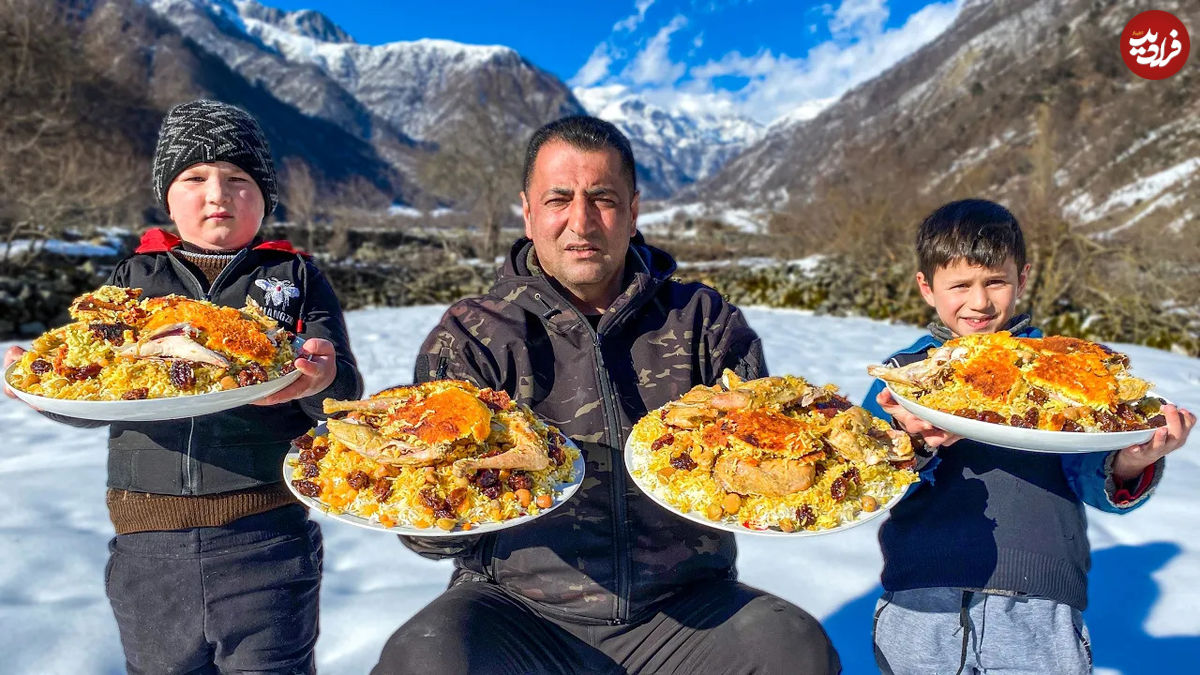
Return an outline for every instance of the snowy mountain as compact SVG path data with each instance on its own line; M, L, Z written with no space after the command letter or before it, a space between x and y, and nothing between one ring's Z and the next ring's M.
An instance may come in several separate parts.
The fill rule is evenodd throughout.
M620 84L574 89L574 94L589 113L614 123L630 138L639 167L639 184L645 199L669 198L683 187L712 175L732 157L762 136L762 126L749 118L731 115L715 115L704 111L668 110L649 102Z
M526 133L552 118L583 111L566 86L507 47L466 45L442 40L422 40L373 46L360 44L324 16L314 11L285 12L248 0L147 0L150 7L203 50L214 55L235 72L306 115L325 120L368 142L396 168L411 178L418 150L429 150L461 120L461 112L483 100L489 115L503 120L503 127Z
M0 454L0 475L6 487L0 494L0 545L5 553L0 563L0 641L5 674L124 673L119 637L104 590L105 546L113 531L104 506L106 432L58 425L16 401L0 398L0 419L9 433ZM1142 508L1125 516L1088 511L1088 536L1093 548L1089 607L1085 615L1091 634L1098 675L1193 672L1200 640L1200 526L1195 516L1195 486L1200 480L1200 447L1195 440L1171 456L1155 495ZM324 532L325 561L317 658L320 671L339 675L369 672L390 634L447 586L451 564L424 560L401 546L392 535L357 528L313 514ZM881 518L836 534L787 539L738 535L740 580L780 595L818 617L840 653L846 675L878 674L870 649L871 619L879 587L880 556L876 535ZM746 307L746 319L760 334L771 372L801 375L817 383L833 382L853 401L859 401L871 383L864 367L921 334L917 328L858 318L842 318ZM410 381L420 341L441 316L444 306L349 311L347 321L368 393ZM1120 345L1138 374L1156 382L1158 392L1192 410L1200 409L1200 360L1139 346Z
M777 209L797 213L844 208L848 195L900 195L901 202L940 202L967 195L980 195L1018 205L1022 211L1052 214L1096 234L1110 233L1135 224L1175 230L1193 226L1200 207L1200 72L1190 64L1168 80L1148 81L1133 75L1122 62L1118 46L1122 27L1139 12L1152 8L1172 12L1188 26L1200 26L1200 4L1188 0L1101 2L1086 0L968 0L952 25L937 38L877 77L853 89L812 119L782 120L719 172L677 196L681 202L705 196L730 203L770 201Z
M287 12L247 0L148 0L150 7L205 50L217 56L233 70L305 114L331 122L371 144L400 171L413 178L414 148L431 149L463 120L463 112L484 99L491 115L505 120L499 125L522 138L544 122L566 115L588 112L614 122L629 136L635 148L643 194L650 199L670 197L681 188L709 176L761 134L761 126L746 118L716 115L703 111L665 110L616 85L570 91L560 80L530 63L510 47L473 45L430 39L374 45L361 44L325 16L312 10Z

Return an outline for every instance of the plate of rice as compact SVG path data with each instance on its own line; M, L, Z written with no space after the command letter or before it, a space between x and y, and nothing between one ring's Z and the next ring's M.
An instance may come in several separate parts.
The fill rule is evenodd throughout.
M584 478L585 464L579 448L556 428L541 421L527 407L513 402L505 392L479 388L462 381L443 380L388 390L362 401L325 401L325 411L335 416L297 440L283 463L284 481L302 502L328 517L363 528L389 533L430 537L476 535L520 525L555 510L573 496Z
M726 370L719 385L695 387L683 397L647 414L635 425L625 447L625 464L636 485L655 502L680 516L706 526L736 533L793 537L835 533L867 523L893 507L917 480L911 439L840 396L834 386L817 387L794 375L745 381Z
M5 382L17 397L39 410L79 418L110 421L153 421L199 416L251 403L284 388L301 375L293 366L298 351L297 338L251 304L238 310L180 296L142 298L140 289L106 286L75 299L69 310L74 322L48 331L32 341L31 349L5 371Z
M1167 402L1149 392L1153 384L1130 373L1128 357L1100 344L1072 337L1019 338L1003 331L959 337L931 351L926 359L902 367L886 365L868 367L868 373L884 380L899 404L913 414L942 429L970 439L1009 448L1048 453L1083 453L1119 449L1148 441L1166 421L1160 409Z

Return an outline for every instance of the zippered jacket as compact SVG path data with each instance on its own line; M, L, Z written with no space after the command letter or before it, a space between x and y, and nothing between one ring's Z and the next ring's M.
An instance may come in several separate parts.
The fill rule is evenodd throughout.
M282 461L293 439L311 428L321 418L323 398L358 399L363 386L350 346L342 311L330 285L309 258L283 241L258 242L240 251L206 290L201 273L169 252L181 243L178 237L158 229L147 231L135 253L117 264L108 279L107 284L143 289L143 298L177 294L239 309L250 297L259 304L267 314L303 339L324 337L336 346L337 373L329 388L311 396L270 407L248 405L204 416L155 422L114 422L109 425L108 487L116 489L170 495L207 495L239 490L282 481ZM77 420L62 420L80 426L102 426Z
M624 291L602 316L596 330L537 267L531 240L518 240L489 294L453 304L426 340L417 359L416 381L427 381L442 376L502 390L563 431L579 445L586 461L586 478L570 502L529 523L482 536L445 539L401 537L407 545L425 556L456 558L456 580L486 579L501 585L548 612L577 622L615 624L635 622L676 590L689 584L734 577L735 543L731 534L697 525L662 508L640 492L626 472L622 451L632 425L646 413L680 396L697 384L714 384L726 367L749 379L766 375L760 340L739 311L708 286L671 280L676 265L668 254L648 245L636 234L627 255Z

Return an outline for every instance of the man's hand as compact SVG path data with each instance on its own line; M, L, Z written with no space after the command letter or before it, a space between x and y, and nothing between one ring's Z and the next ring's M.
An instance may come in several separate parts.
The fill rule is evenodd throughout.
M885 388L876 396L876 401L884 411L891 415L896 422L906 432L920 436L928 446L935 448L949 446L963 437L938 428L928 422L917 417L903 408L895 399L890 390Z
M18 346L12 346L5 352L4 359L4 369L6 370L13 363L19 360L26 351L26 350ZM10 398L17 398L6 383L4 389L4 393Z
M1130 481L1140 476L1147 467L1153 464L1159 459L1183 446L1196 422L1196 416L1187 410L1173 405L1164 405L1161 411L1166 420L1166 425L1157 429L1149 442L1121 449L1117 454L1113 464L1113 476L1121 482Z
M337 372L335 347L330 341L319 338L310 338L302 344L300 357L294 361L294 365L302 374L296 381L276 393L254 402L253 405L267 406L282 403L321 392L331 384Z

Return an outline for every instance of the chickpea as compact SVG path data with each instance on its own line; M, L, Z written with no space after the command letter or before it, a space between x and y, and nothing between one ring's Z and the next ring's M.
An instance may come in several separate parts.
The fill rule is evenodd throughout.
M863 496L861 499L861 506L864 511L869 512L874 512L878 507L878 502L874 497L868 496Z
M722 507L724 511L730 514L736 514L740 508L742 503L740 496L735 493L728 493L722 501Z

